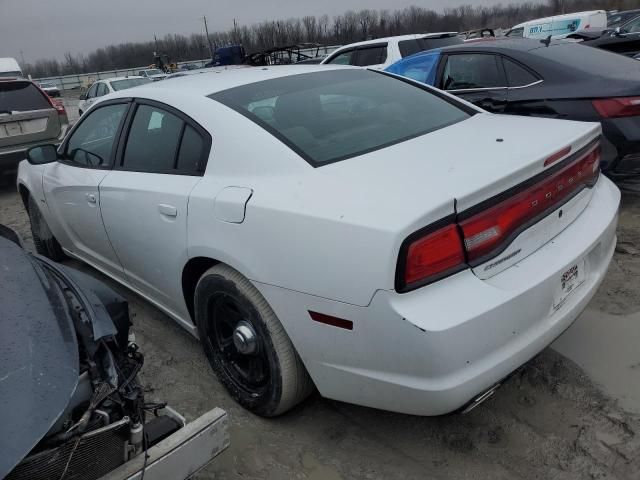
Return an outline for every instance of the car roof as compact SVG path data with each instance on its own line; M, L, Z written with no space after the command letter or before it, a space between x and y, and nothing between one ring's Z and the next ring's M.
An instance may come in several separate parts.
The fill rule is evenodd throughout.
M444 53L461 50L476 50L502 52L510 51L525 52L529 52L541 48L547 48L546 40L522 38L500 37L491 37L483 39L475 39L471 42L467 42L463 44L449 46L438 49ZM550 40L549 47L571 43L576 43L575 41L567 40Z
M253 67L226 69L213 69L209 72L181 76L167 80L143 85L136 87L136 97L143 97L147 96L155 98L160 96L164 97L168 94L176 93L184 95L207 96L225 90L240 86L267 80L294 75L331 70L350 69L359 69L358 67L317 65L285 65L281 66ZM110 98L131 97L130 91L124 90L111 95Z
M453 36L458 34L458 32L437 32L433 33L410 34L397 36L383 37L364 41L347 44L340 47L335 51L340 50L346 47L354 47L366 45L377 44L387 42L397 42L405 40L411 40L425 38L437 38L444 35L448 35Z

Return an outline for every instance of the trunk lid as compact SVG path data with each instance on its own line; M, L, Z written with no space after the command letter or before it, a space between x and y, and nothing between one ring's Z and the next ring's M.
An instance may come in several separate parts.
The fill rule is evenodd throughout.
M373 221L388 217L399 233L397 246L411 234L449 215L460 214L517 186L556 166L562 159L548 166L544 165L546 159L567 147L571 148L570 156L600 137L600 124L487 114L477 114L465 121L411 140L355 158L324 167L318 170L339 170L341 180L365 189L357 195L368 199L367 206ZM585 189L572 200L572 207L560 218L551 216L521 232L511 243L520 249L520 253L504 260L496 267L484 270L484 265L475 265L474 272L482 278L487 278L507 268L545 244L572 222L583 211L591 197L591 189ZM380 200L380 204L372 204L377 195ZM504 253L514 253L508 249Z

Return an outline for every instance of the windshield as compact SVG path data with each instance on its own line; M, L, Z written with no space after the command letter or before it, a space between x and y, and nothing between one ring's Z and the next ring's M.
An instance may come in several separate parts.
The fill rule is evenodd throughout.
M13 111L27 111L52 108L50 103L36 86L29 82L21 81L16 82L0 82L0 113L9 113Z
M51 83L41 83L40 86L42 88L55 88L55 85Z
M114 91L124 90L125 89L135 87L144 84L150 83L151 81L145 78L131 78L133 79L128 79L113 81L109 82Z
M23 74L19 71L3 71L1 72L0 73L0 77L21 77L22 75Z
M385 74L367 70L349 69L293 75L254 83L223 91L209 96L235 110L261 126L285 143L313 166L319 166L353 157L420 136L468 118L470 113L454 102L406 81Z
M145 71L147 75L159 75L163 73L158 69L150 69Z

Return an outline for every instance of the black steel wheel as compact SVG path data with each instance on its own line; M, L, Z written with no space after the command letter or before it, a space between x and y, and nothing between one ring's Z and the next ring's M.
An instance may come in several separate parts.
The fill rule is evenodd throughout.
M270 417L280 415L304 399L313 390L313 384L303 364L279 320L257 289L241 274L228 266L219 264L204 273L197 285L195 295L195 317L201 342L213 369L221 382L236 401L249 410L259 415Z

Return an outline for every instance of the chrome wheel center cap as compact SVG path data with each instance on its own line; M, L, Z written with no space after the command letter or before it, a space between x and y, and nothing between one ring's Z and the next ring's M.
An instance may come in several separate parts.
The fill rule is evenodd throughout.
M234 331L233 336L233 342L238 352L246 355L255 353L257 349L257 340L255 331L250 323L243 320L239 322Z

